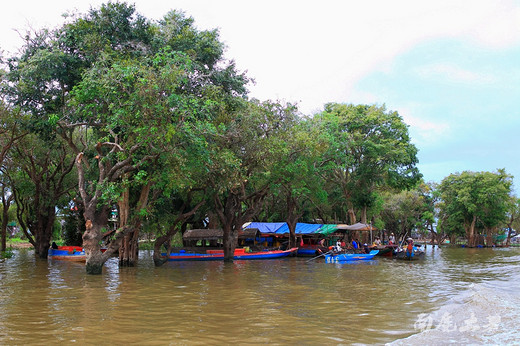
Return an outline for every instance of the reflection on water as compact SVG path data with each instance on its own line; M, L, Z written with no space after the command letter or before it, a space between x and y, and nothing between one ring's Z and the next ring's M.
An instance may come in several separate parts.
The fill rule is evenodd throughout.
M520 254L519 249L433 249L429 247L424 261L411 263L383 258L356 264L326 264L322 258L310 261L304 258L291 258L276 260L237 261L233 263L213 262L172 262L155 269L149 252L141 252L139 266L135 268L118 268L117 259L111 259L100 276L86 276L84 264L60 261L43 261L34 259L32 251L20 250L13 258L0 261L0 344L41 344L53 340L59 343L72 342L94 344L111 342L117 344L255 344L380 344L416 335L402 342L424 344L416 323L419 316L434 316L448 307L452 313L461 305L481 294L506 296L512 284L517 285ZM478 301L478 305L494 305L479 309L482 318L496 310L497 301ZM505 310L513 302L502 301ZM518 318L518 312L510 312L510 318ZM461 334L456 332L452 337L456 340Z

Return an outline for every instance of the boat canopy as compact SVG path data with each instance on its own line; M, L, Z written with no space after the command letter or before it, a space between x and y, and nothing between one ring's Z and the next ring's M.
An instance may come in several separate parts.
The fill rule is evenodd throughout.
M295 231L295 235L312 235L320 237L326 237L338 230L342 226L346 226L348 225L326 224L319 224L297 223ZM252 222L244 225L244 230L250 228L258 228L262 235L289 235L289 229L287 223L272 223L256 222Z
M314 234L324 225L320 224L312 224L302 223L298 223L296 224L295 233L297 235L310 234ZM276 234L288 234L290 233L288 225L286 223L276 231Z
M334 224L326 224L322 225L315 233L316 233L326 237L333 233L338 229L338 225Z
M260 232L262 234L277 234L277 230L279 229L287 223L283 222L274 223L258 222L252 222L250 223L244 227L244 229L257 228Z
M370 224L360 223L355 223L357 224L349 225L336 225L339 227L336 229L340 230L359 231L377 231L377 228Z

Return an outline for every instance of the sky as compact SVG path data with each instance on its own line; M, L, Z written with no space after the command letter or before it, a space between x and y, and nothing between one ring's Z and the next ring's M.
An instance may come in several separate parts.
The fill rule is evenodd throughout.
M227 46L226 57L235 61L239 69L255 80L255 84L250 86L250 95L261 100L275 100L297 103L302 113L310 115L322 111L323 105L330 102L385 105L388 111L397 111L408 125L412 141L418 148L419 168L426 181L439 182L450 174L466 171L495 171L502 168L515 177L515 186L520 186L520 146L517 140L520 130L520 0L438 0L434 1L400 0L323 0L319 1L267 0L136 0L127 2L135 5L137 11L152 20L159 20L170 10L177 9L194 18L196 26L201 30L219 29L221 39ZM22 41L18 32L24 33L28 29L55 28L65 23L62 14L69 11L84 13L92 7L96 8L106 1L54 0L16 0L2 4L0 15L0 49L5 57L21 48Z

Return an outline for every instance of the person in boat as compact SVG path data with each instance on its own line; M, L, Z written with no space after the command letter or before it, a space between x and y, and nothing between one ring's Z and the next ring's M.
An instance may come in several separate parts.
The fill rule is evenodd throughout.
M319 242L319 244L321 247L325 247L325 238L322 238Z
M54 249L58 249L58 245L53 241L51 245L51 248Z
M339 240L337 240L336 245L334 249L335 251L339 253L339 251L340 253L343 249L341 245L341 241Z
M410 258L413 252L414 243L412 238L408 238L407 240L406 255Z
M359 241L358 243L357 239L353 239L352 242L352 248L355 250L359 249Z
M364 243L363 246L363 251L365 254L369 254L370 252L370 248L369 248L367 243Z
M391 233L389 237L389 245L393 245L395 244L395 240L394 233Z
M379 247L381 245L381 241L379 237L377 236L376 235L373 245L375 247Z

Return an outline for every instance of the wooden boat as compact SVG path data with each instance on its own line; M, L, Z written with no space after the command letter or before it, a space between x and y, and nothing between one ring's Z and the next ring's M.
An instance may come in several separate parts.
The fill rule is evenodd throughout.
M397 259L402 260L406 260L410 261L423 259L425 252L421 250L416 247L414 247L412 252L410 253L406 252L406 250L402 249L402 250L395 253L394 257Z
M397 245L383 245L378 247L374 247L371 249L378 250L379 250L377 256L391 257L394 255L394 251L397 249Z
M322 247L318 245L304 245L303 247L301 246L298 248L297 253L298 256L315 256L326 252L330 250L326 247Z
M83 248L79 246L58 246L57 249L50 248L49 251L48 256L53 259L57 260L80 261L86 262L86 255Z
M341 254L329 254L325 255L325 259L326 263L334 263L351 261L370 260L375 256L378 254L379 250L371 250L369 254L361 253L355 253L349 254L351 253Z
M270 259L286 257L297 252L297 248L293 248L286 250L271 250L252 252L247 252L244 248L235 249L234 256L234 260ZM224 259L224 250L207 250L206 253L189 253L185 252L171 253L168 257L168 261L197 261L220 260ZM162 255L166 257L166 254Z

